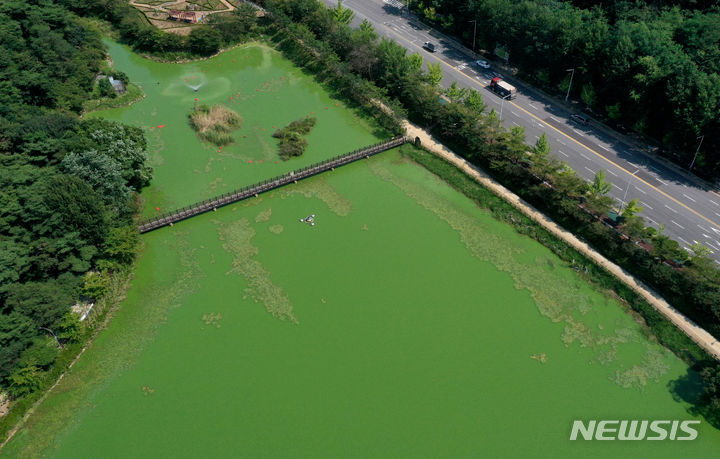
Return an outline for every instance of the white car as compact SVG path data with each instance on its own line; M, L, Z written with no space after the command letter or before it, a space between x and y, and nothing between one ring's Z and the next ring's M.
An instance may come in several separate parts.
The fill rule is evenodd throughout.
M484 60L478 60L475 62L477 66L484 69L488 69L491 67L488 61Z

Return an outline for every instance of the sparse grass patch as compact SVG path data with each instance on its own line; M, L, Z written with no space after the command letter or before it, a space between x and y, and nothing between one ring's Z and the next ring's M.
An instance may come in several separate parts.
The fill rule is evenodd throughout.
M306 117L292 122L284 128L280 129L273 133L273 137L280 139L279 148L279 155L283 160L287 160L294 156L301 156L307 146L307 141L303 136L308 134L317 122L317 118L313 117Z
M243 120L237 113L221 105L215 105L211 107L204 105L198 105L189 115L190 124L201 139L219 146L223 146L232 143L233 139L231 132L240 128Z

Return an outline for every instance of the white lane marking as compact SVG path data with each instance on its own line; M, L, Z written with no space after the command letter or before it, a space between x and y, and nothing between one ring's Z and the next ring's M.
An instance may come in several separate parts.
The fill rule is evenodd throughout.
M700 225L697 225L700 229L704 231L709 233L710 232L709 230L705 228Z
M599 144L600 148L601 148L607 151L610 151L610 149L604 146Z
M672 208L667 205L664 205L664 207L668 208L670 210L675 213L677 213L677 211L676 210Z
M720 204L719 204L716 202L712 200L709 200L711 203L717 206L720 206Z
M716 216L720 217L720 214L716 212L714 212Z
M512 120L512 124L514 124L516 126L520 126L517 122L513 121Z
M556 141L561 144L566 146L567 144L560 139L558 138L556 138Z
M683 196L688 199L692 201L693 202L697 202L696 200L683 193Z
M643 217L652 223L656 225L659 224L651 218L646 216L647 217Z
M539 109L530 103L529 106L536 110L537 110Z
M681 225L673 220L671 220L671 223L675 224L675 225L684 230L685 228Z
M559 120L553 116L549 116L551 119L559 123L561 121Z
M608 169L607 172L616 177L618 177L618 175L611 170Z
M583 137L586 137L584 136L586 135L581 132L575 129L573 129L574 132L579 135Z
M678 239L685 243L687 245L691 245L690 243L681 237L678 237Z
M666 185L667 187L668 184L662 180L658 178L655 179L664 185Z
M612 185L619 190L622 191L622 188L617 185L613 183Z
M518 117L520 117L520 115L514 111L512 110L509 111L515 116Z
M644 194L648 194L645 191L636 186L634 186L635 189L640 192Z
M713 249L717 251L718 250L720 250L716 247L709 243L705 243L705 245L706 245Z
M566 157L569 157L569 155L560 150L558 150L558 152Z
M590 161L590 158L581 152L580 153L579 152L580 156L589 161Z
M595 171L586 166L585 165L585 169L589 171L594 174L595 174Z
M642 201L639 201L639 203L645 208L649 208L647 209L653 210L653 208L646 203Z
M720 245L720 243L716 240L705 234L703 234L704 237L711 240L713 242L718 245ZM719 250L714 246L709 243L706 242L705 244L713 248L714 249Z

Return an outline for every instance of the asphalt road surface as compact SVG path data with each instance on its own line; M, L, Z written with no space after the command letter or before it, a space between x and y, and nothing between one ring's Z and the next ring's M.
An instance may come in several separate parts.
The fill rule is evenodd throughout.
M419 53L426 62L435 63L440 62L444 77L442 83L445 88L456 82L459 87L472 88L481 92L488 109L494 108L500 115L506 127L525 126L526 140L532 145L542 133L546 133L554 155L574 169L582 177L591 181L597 171L605 169L607 180L613 184L609 195L617 200L619 209L624 202L637 198L644 209L640 214L650 226L657 228L662 224L667 235L676 240L686 249L695 242L700 242L712 251L711 257L720 265L720 195L685 175L644 153L637 147L590 125L581 126L569 121L570 112L561 104L534 91L518 88L518 97L512 101L504 100L486 88L491 77L502 76L494 64L491 69L482 69L475 65L472 54L458 43L439 34L398 8L398 0L344 0L342 5L355 11L354 27L367 18L380 36L392 39L412 53ZM421 47L426 40L436 45L435 53L430 53ZM335 7L338 0L323 0L328 6Z

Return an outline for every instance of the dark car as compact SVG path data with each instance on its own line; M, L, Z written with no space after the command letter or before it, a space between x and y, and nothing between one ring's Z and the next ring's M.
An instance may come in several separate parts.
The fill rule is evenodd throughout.
M430 52L435 52L435 46L433 43L429 42L425 42L423 45L423 48Z
M570 116L570 120L578 124L585 126L589 124L589 119L585 115L579 114L573 114L571 115Z

